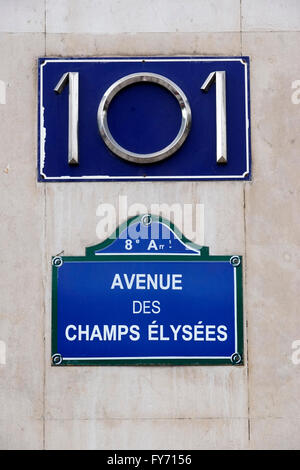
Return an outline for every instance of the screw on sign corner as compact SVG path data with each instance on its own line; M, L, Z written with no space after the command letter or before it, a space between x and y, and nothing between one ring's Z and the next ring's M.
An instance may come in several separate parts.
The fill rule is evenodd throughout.
M152 221L151 216L152 215L147 214L142 217L142 221L143 225L148 226L146 225L150 225Z
M61 364L63 360L62 356L58 353L57 353L52 356L52 364L56 366Z
M230 258L230 262L233 266L234 267L238 267L240 265L241 261L240 257L236 255L237 256L233 256Z
M56 257L54 257L52 261L52 265L58 267L62 266L63 262L62 258L58 256Z
M231 357L231 362L235 365L237 365L241 363L242 362L242 358L240 354L238 353L234 353Z

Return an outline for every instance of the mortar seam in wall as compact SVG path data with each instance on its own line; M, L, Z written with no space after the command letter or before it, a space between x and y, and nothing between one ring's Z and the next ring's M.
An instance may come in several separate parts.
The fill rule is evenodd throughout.
M44 0L44 27L45 43L45 58L47 54L47 0Z
M245 308L247 305L246 296L247 298L247 287L246 289L247 283L247 241L246 218L246 186L244 182L243 193L243 200L244 222L244 250L245 254L244 271L244 278L245 276L244 283L245 287L244 306L244 315L245 327L246 347L247 363L246 361L247 377L247 403L248 425L248 441L251 442L251 437L250 414L250 399L249 368L249 359L248 336L248 322L247 309Z
M43 218L44 222L43 227L43 245L44 243L43 252L44 252L43 259L44 257L43 264L44 267L43 272L43 288L44 294L43 317L43 339L44 349L43 353L44 357L43 386L43 451L46 447L46 428L45 430L46 424L45 418L46 408L46 311L47 313L46 304L46 282L47 278L45 268L47 264L45 259L46 255L46 206L47 188L45 184L44 186L43 195L44 199L43 212ZM46 56L46 4L47 0L44 0L44 56Z
M248 426L247 425L248 440L249 444L251 440L250 413L249 387L249 367L248 344L248 319L246 315L246 310L245 306L247 305L246 300L244 295L244 304L243 308L244 312L245 331L246 343L246 352L247 360L246 364L247 378L247 420ZM243 187L243 214L244 236L244 251L245 255L244 270L244 276L245 294L247 295L246 285L247 277L247 248L246 235L247 237L246 228L246 193L245 195L246 187L244 182ZM243 23L242 4L242 0L240 0L240 46L241 56L243 56Z
M142 35L163 35L161 34L170 35L185 35L183 34L193 35L206 34L204 35L212 34L220 34L224 35L229 34L240 34L241 32L244 34L291 34L300 33L300 29L290 30L279 29L269 30L262 29L252 30L243 30L241 31L234 30L230 31L203 31L205 30L191 32L187 31L182 31L176 32L172 31L168 32L161 31L147 32L140 31L135 33L128 31L124 31L116 33L90 32L89 31L85 32L48 32L47 30L47 35L54 36L66 36L70 35L77 36L105 36L111 37L123 35L129 35L133 36ZM35 35L44 34L45 37L45 31L10 31L0 30L0 34L11 35ZM229 56L225 52L224 55ZM186 54L190 56L190 53Z
M240 44L241 52L241 56L243 55L242 52L243 48L242 37L243 31L243 27L242 20L243 22L242 11L242 0L240 0Z
M51 422L60 421L87 421L91 422L96 421L142 421L230 421L241 420L245 421L249 419L246 417L219 417L214 417L132 417L100 417L96 418L92 417L78 417L73 418L63 417L48 417L47 421ZM274 418L267 418L270 419L287 419L283 417L276 417ZM263 417L261 418L254 418L257 419L266 419ZM292 418L295 419L300 419L300 418Z
M44 297L43 306L43 342L44 348L43 352L44 358L43 383L43 449L45 449L45 416L46 408L45 410L46 404L45 402L46 398L46 340L46 298L45 294L46 290L46 282L47 278L45 269L46 265L45 253L46 253L45 247L46 245L46 189L46 185L43 190L43 196L44 200L43 209L43 218L44 222L43 227L43 260L42 265L43 263L43 290L44 294L43 299Z

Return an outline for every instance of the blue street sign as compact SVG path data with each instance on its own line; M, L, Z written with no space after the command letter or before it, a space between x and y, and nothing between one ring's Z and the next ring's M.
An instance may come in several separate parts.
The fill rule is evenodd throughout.
M54 365L85 364L109 365L114 364L241 364L243 347L242 302L242 277L241 256L209 256L208 248L195 245L189 241L170 223L158 217L147 215L136 217L117 230L113 237L98 245L87 248L85 257L54 257L52 261L53 269L52 326L52 359Z
M195 57L175 58L125 58L65 59L39 58L39 116L38 181L52 181L167 180L249 180L251 174L250 137L249 57Z

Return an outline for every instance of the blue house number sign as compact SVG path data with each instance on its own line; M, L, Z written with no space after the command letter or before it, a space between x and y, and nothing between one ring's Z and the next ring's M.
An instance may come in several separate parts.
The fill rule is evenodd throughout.
M222 57L127 58L65 59L39 58L39 112L38 181L177 180L249 180L251 175L250 154L249 85L249 57Z
M98 245L86 248L86 256L57 256L52 258L52 365L63 365L183 364L222 364L235 365L243 363L242 276L242 260L240 256L210 256L207 247L195 245L184 237L171 223L163 219L148 214L132 218L122 226L106 241Z

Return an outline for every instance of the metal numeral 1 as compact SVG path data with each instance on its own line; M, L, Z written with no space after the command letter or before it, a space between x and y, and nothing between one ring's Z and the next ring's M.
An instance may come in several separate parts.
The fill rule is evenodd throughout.
M68 136L68 161L69 165L76 165L79 163L78 146L78 127L79 105L78 101L79 97L79 72L68 72L63 74L61 78L54 89L56 93L60 94L68 82L69 84L69 113Z
M211 85L215 80L216 84L216 134L217 138L216 147L216 159L217 163L227 163L227 151L226 108L226 71L216 71L209 74L209 75L201 87L204 92L207 92Z

